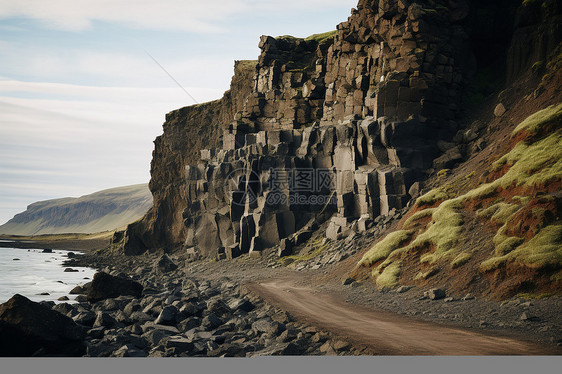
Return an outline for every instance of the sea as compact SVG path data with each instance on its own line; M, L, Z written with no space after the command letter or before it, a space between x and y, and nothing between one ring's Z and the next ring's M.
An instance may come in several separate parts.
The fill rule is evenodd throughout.
M0 248L0 303L7 301L15 294L20 294L34 301L52 301L59 303L57 299L66 295L70 300L64 302L73 303L76 296L68 293L78 285L83 285L91 280L96 271L92 268L71 266L79 272L64 272L63 261L68 259L69 251L55 250L51 253L43 253L43 249ZM72 251L78 254L79 251Z

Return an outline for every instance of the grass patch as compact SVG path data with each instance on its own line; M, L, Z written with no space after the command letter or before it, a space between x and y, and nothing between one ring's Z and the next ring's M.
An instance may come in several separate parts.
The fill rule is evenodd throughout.
M516 127L511 136L514 137L521 132L525 131L532 136L536 135L545 125L558 121L558 122L562 121L562 103L556 105L552 105L546 108L535 113L527 118Z
M429 270L424 272L420 271L414 278L414 280L424 280L429 278L434 275L436 275L439 271L440 270L436 267L434 267Z
M337 30L333 30L328 32L315 34L309 36L304 39L304 40L309 41L315 41L319 43L327 39L332 38L337 34Z
M375 277L377 286L380 288L385 287L393 287L397 284L400 273L400 262L395 262L383 269L382 273L378 274L378 269L375 270L373 276Z
M410 217L405 221L404 226L406 228L410 227L414 222L433 215L433 214L436 210L436 208L428 208L417 212Z
M426 231L418 236L410 245L410 248L428 248L433 245L436 250L432 253L428 253L421 257L420 261L423 263L428 262L432 264L443 258L455 254L454 248L460 235L460 229L464 222L461 214L457 212L462 207L460 199L456 199L448 200L441 204L435 211L432 216L433 220Z
M420 264L449 263L453 269L465 264L473 257L472 253L461 252L458 245L464 222L462 213L467 205L492 204L476 212L478 217L488 220L499 228L493 238L494 250L491 256L480 264L480 270L484 272L493 270L509 262L536 269L548 268L554 271L553 281L562 281L562 230L562 223L557 221L549 226L542 227L549 222L544 218L530 230L524 231L536 234L528 240L513 235L508 227L526 205L534 201L532 196L517 196L505 198L499 193L518 187L524 192L543 191L554 183L554 187L562 181L562 103L533 114L519 124L513 133L513 137L524 131L527 136L516 144L511 150L492 165L494 170L507 169L506 173L492 182L474 186L469 176L458 178L444 186L431 190L416 201L416 207L439 206L420 210L404 222L404 229L391 234L375 245L364 256L358 265L371 266L384 259L371 274L378 279L389 268L387 276L391 280L399 269L398 265L405 252L421 251ZM430 216L433 220L417 235L411 228L419 220ZM416 279L426 279L439 271L436 265L429 270L418 272ZM533 217L547 216L548 209L538 206L531 209ZM383 276L381 282L387 282Z
M506 255L511 252L520 245L524 242L524 239L519 237L506 237L498 243L495 247L494 255L498 256L502 256Z
M416 204L419 207L427 205L433 205L438 202L446 200L452 197L451 192L447 187L440 187L435 189L434 189L423 195L417 199Z
M545 227L536 235L532 239L506 254L502 256L493 257L485 261L480 265L483 272L494 270L507 262L514 262L534 268L540 269L548 267L559 268L562 266L562 224L559 222L558 224Z
M518 298L529 300L538 300L548 298L556 295L552 293L542 293L538 294L532 293L520 293L515 296Z
M399 230L401 231L396 231L388 235L383 239L372 247L362 258L359 263L359 265L370 266L379 261L385 259L395 250L404 246L404 244L410 240L414 234L414 230Z
M472 258L472 254L468 253L462 253L455 257L451 263L452 268L454 269L460 267L465 264Z

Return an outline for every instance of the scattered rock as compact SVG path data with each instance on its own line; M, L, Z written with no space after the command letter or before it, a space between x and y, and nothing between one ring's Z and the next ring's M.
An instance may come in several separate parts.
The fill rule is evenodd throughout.
M444 299L444 302L452 302L456 300L452 297L448 297Z
M79 270L75 269L68 267L70 268L65 268L64 272L79 272Z
M462 299L464 301L471 300L475 299L475 297L470 293L466 294Z
M175 319L178 312L177 308L174 306L171 305L164 307L155 321L156 324L165 325L175 325Z
M243 310L241 311L248 312L253 311L255 307L254 304L249 301L245 299L233 299L228 305L231 310L234 311Z
M522 313L519 319L523 321L535 321L539 319L535 316L526 311Z
M165 344L164 345L166 349L170 349L171 348L175 349L177 354L178 353L188 352L192 350L193 350L194 346L192 342L185 338L180 336L173 336L166 340Z
M208 316L204 317L201 323L201 327L205 328L207 330L211 330L215 329L224 323L218 316L211 312Z
M77 323L84 326L93 327L97 317L96 314L90 311L86 311L88 312L82 312L73 317L73 320ZM103 329L105 327L101 326L99 328Z
M494 115L497 117L501 117L506 111L506 110L505 106L501 103L500 103L495 107L494 111Z
M57 299L59 301L67 301L70 299L66 296L62 296Z
M42 253L53 253L53 250L51 249L44 249L43 248Z
M401 286L396 289L397 294L398 293L403 293L408 291L413 287L411 286Z
M157 269L161 272L163 273L167 273L175 270L179 267L178 266L167 254L163 254L165 255L161 256L156 265Z
M440 299L445 298L446 294L445 290L438 288L433 288L428 291L426 291L427 295L424 293L425 296L432 300L436 300Z
M83 292L83 287L81 286L77 286L73 288L69 293L70 294L82 294Z
M108 313L106 312L101 312L101 311L97 313L96 318L96 319L93 326L94 328L99 327L111 327L115 325L116 323L115 319Z
M342 283L344 285L349 285L355 282L356 281L352 278L345 278Z

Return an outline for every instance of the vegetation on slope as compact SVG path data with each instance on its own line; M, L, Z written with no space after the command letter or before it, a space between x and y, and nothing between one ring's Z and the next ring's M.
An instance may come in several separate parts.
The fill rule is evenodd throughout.
M540 111L530 116L518 125L511 135L515 146L492 165L490 172L491 180L463 193L455 193L454 186L449 185L432 190L418 199L414 208L415 213L404 222L402 230L392 233L372 247L359 262L358 267L374 267L372 275L379 287L396 285L400 273L400 269L405 258L417 258L419 273L413 280L423 280L435 275L442 269L455 269L464 266L476 257L473 249L464 244L463 232L466 218L483 222L495 232L492 240L493 250L488 253L480 253L478 257L478 270L484 275L508 269L524 269L549 275L551 281L560 281L562 277L562 223L559 216L560 197L553 192L559 192L562 182L562 103Z

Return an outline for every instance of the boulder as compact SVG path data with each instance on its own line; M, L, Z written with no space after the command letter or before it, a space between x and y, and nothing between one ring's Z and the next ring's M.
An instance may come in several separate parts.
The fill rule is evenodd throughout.
M163 254L165 255L161 256L156 265L157 269L161 272L163 273L167 273L175 270L179 267L178 266L167 254Z
M32 301L16 293L10 300L0 306L0 356L8 356L17 357L37 355L80 356L86 354L86 349L82 341L85 336L84 331L71 319L47 307Z
M291 240L287 238L281 240L277 254L280 257L288 256L292 253L292 249L293 245Z
M445 290L438 288L433 288L428 291L426 291L427 293L427 297L432 300L436 300L445 298L446 294Z
M70 294L82 294L83 292L83 287L81 286L77 286L73 288L69 293Z
M501 117L504 113L505 115L506 110L505 106L501 103L500 103L495 107L494 111L494 115L497 117Z
M155 321L156 324L167 325L175 325L175 319L178 312L177 308L175 306L169 305L165 307L164 307Z
M92 303L110 298L113 298L124 295L129 295L138 298L142 295L143 287L141 284L130 279L113 276L103 272L99 272L94 275L91 287L87 295L88 301Z
M108 313L106 312L101 312L101 311L97 313L96 319L93 326L94 328L99 327L111 327L115 325L116 323L115 319Z
M94 324L96 320L96 314L90 311L86 311L88 312L82 312L73 317L73 320L77 323L84 326L92 327Z
M215 329L224 323L216 314L212 313L211 312L208 316L204 317L201 323L201 327L205 329L210 331Z

